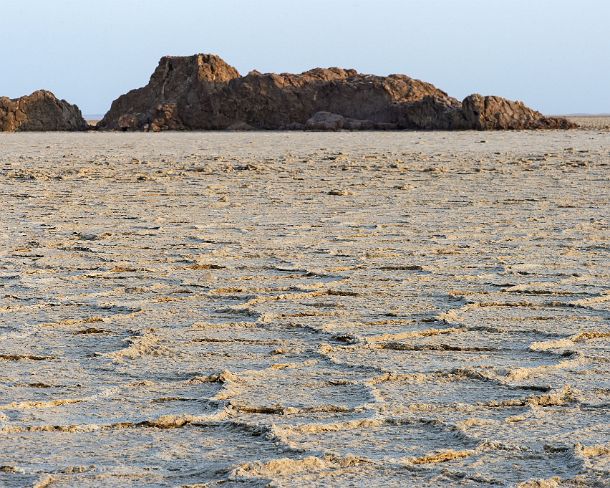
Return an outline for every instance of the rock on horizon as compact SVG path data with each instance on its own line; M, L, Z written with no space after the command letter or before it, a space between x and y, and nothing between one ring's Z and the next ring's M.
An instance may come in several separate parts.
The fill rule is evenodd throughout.
M575 126L564 118L546 117L520 103L497 97L471 95L461 102L431 84L402 75L378 76L359 73L353 69L331 68L316 68L300 74L264 74L253 71L244 76L218 56L209 54L198 54L191 56L166 56L161 59L148 84L121 96L113 102L110 110L98 124L98 129L117 130L246 130L251 129L274 130L400 130L446 130L565 129Z
M6 97L0 97L0 131L14 132L19 131L77 131L86 130L88 127L79 108L75 105L70 104L64 100L59 100L51 91L39 90L29 95L14 99Z

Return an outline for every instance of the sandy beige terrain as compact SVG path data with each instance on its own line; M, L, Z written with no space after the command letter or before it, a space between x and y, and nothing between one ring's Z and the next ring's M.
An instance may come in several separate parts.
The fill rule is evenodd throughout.
M575 123L584 129L593 129L610 130L610 116L568 116L568 120Z
M0 487L189 486L605 486L610 474L610 132L591 129L564 132L444 133L326 133L0 134Z

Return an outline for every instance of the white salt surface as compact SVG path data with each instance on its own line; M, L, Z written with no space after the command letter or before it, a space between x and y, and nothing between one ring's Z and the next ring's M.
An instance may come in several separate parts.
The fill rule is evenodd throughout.
M591 129L565 132L449 133L317 133L0 134L0 487L188 486L606 486L610 472L610 132Z

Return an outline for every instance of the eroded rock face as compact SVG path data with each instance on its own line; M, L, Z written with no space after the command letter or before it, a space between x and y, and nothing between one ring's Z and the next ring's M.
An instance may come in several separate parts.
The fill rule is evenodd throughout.
M86 130L88 126L77 106L56 98L50 91L40 90L17 99L12 99L5 97L0 97L0 131L73 131Z
M462 103L462 111L467 121L467 125L477 130L520 129L565 129L574 127L574 124L563 118L551 117L545 117L540 113L529 108L521 102L513 102L500 97L474 94L464 99Z
M113 102L111 109L98 124L98 128L116 130L215 130L240 128L288 130L369 130L408 129L425 130L567 128L571 124L563 119L549 119L517 102L512 102L496 97L470 96L462 103L430 84L404 75L376 76L339 68L315 69L299 74L264 74L254 71L243 77L236 70L216 55L199 54L187 57L163 57L146 87L130 91Z

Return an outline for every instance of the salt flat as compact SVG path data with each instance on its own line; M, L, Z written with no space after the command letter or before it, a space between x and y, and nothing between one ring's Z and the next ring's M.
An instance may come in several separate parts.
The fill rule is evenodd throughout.
M324 133L0 134L0 486L9 486L384 486L539 486L533 480L550 480L548 486L605 486L610 475L610 131L592 129L562 132L448 133Z

